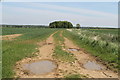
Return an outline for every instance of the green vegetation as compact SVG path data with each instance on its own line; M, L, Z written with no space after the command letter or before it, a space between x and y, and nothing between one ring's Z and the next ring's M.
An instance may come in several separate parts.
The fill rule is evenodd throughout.
M54 34L54 37L53 35L56 45L55 43L55 48L53 56L54 57L59 60L66 62L74 62L75 60L74 56L64 50L64 38L62 37L64 36L71 40L77 45L82 48L83 48L88 52L97 57L107 65L110 69L114 69L115 71L119 68L120 68L118 65L118 30L116 29L77 29L66 29L68 30L59 29L60 30L58 32ZM18 37L14 40L2 40L2 50L0 48L0 50L2 53L2 57L0 57L3 61L2 60L3 64L1 64L1 60L0 61L0 66L2 66L3 72L2 77L5 78L12 78L14 75L14 67L16 62L26 57L30 57L37 56L32 54L33 53L37 52L36 48L39 46L36 43L41 41L45 39L51 34L58 30L58 29L44 28L13 28L5 27L2 29L3 33L2 35L19 34L23 34L23 35ZM79 74L71 74L64 77L68 78L81 78L86 77ZM63 36L62 35L63 33Z
M81 74L70 74L66 76L64 77L66 78L81 78L80 75Z
M110 34L114 35L118 35L118 29L89 29L89 31L101 33Z
M62 30L59 30L58 32L53 35L54 39L57 44L55 45L58 45L63 44L64 40L64 38L62 36ZM61 35L61 36L60 37L60 35Z
M80 24L76 24L76 28L79 29L80 28Z
M73 80L78 78L78 80L83 80L80 78L88 78L86 76L79 74L69 74L64 77L68 80Z
M2 40L0 40L0 80L2 77ZM0 37L2 34L2 27L0 25Z
M2 35L6 35L15 34L24 34L31 33L35 34L32 32L39 32L40 29L44 30L44 31L48 30L44 28L26 28L22 27L24 28L20 28L8 27L3 27L2 30Z
M61 61L73 62L75 60L72 54L68 53L65 51L63 51L61 46L56 46L55 51L55 52L54 56L58 59L63 60Z
M65 51L64 51L62 46L60 45L63 45L64 40L62 36L59 35L62 34L60 30L59 33L58 31L55 35L54 33L54 37L56 44L55 50L53 56L57 58L58 59L63 60L61 61L73 62L75 59L73 55L69 53L68 53Z
M51 28L73 28L73 27L72 23L71 23L67 21L56 21L49 24L50 29Z
M15 33L23 34L23 35L17 38L15 39L17 40L8 41L10 40L3 40L2 45L3 43L2 56L3 58L2 59L3 65L2 63L3 68L2 66L3 71L2 76L4 78L12 78L14 75L14 67L16 62L26 57L32 57L36 55L31 54L37 51L35 48L39 46L36 43L41 41L45 39L51 34L57 30L55 29L43 29L37 28L39 29L34 28L36 29L32 28L3 28L3 32L4 36L6 34L17 34Z
M116 72L118 68L118 39L117 35L112 35L114 34L109 35L104 33L94 32L88 30L84 30L78 29L80 30L75 29L71 30L69 29L68 31L64 31L64 36L70 39L76 44L80 47L85 49L88 52L97 57L101 60L105 62L105 63L110 69L114 69Z

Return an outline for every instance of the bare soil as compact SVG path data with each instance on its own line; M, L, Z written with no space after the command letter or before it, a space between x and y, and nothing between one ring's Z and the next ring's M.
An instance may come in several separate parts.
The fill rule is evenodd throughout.
M16 73L15 77L26 78L49 78L53 76L55 74L54 71L49 74L38 75L30 74L29 71L24 70L22 66L23 65L27 63L38 62L36 61L45 60L49 60L53 61L52 54L54 52L54 48L53 37L52 36L56 33L52 33L54 34L50 35L48 39L42 42L36 43L41 47L38 48L38 52L36 53L32 53L37 55L38 56L30 58L26 58L22 60L17 62L15 67L15 71Z
M0 36L0 40L15 40L13 39L22 35L23 34L11 34L13 35L8 35Z
M41 42L37 44L41 47L38 48L38 52L37 53L33 53L33 54L37 54L37 56L35 57L30 58L26 58L22 60L17 62L15 66L15 73L16 73L15 77L26 78L65 78L63 77L69 74L81 74L87 76L89 78L118 78L117 73L115 73L109 70L103 65L101 64L97 61L96 61L94 57L81 50L75 51L71 51L67 50L70 48L79 49L79 47L74 44L73 43L73 42L68 39L64 37L64 44L61 44L64 46L63 49L64 50L68 52L69 53L73 53L75 58L76 58L75 62L66 62L60 61L52 56L54 52L55 46L55 44L53 36L56 33L52 33L54 34L50 35L48 39L42 42ZM34 62L40 61L41 60L50 60L56 63L57 65L57 69L49 73L40 75L30 74L29 71L24 70L22 66L24 64ZM103 67L105 68L102 70L92 70L86 69L82 66L87 62L89 61L93 61L97 63ZM63 37L61 32L60 37Z
M101 64L99 63L101 62L96 61L94 57L87 53L83 53L85 52L81 50L77 51L69 51L67 52L73 53L76 58L76 63L72 64L75 65L76 68L79 68L77 69L78 73L85 75L87 75L91 78L118 78L118 77L117 73L112 72L112 71L107 69L106 66L105 66ZM86 69L82 66L88 62L89 61L93 61L100 65L105 69L101 70L92 70ZM79 47L77 47L77 46L73 44L73 42L66 38L63 39L65 39L65 43L64 43L67 51L69 48L74 48L79 49Z

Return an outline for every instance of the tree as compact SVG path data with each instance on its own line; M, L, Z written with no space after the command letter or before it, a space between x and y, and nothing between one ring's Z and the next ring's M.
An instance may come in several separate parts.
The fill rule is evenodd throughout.
M49 24L50 29L51 28L73 28L73 26L71 22L65 21L56 21Z
M79 29L80 28L80 24L76 24L76 28Z

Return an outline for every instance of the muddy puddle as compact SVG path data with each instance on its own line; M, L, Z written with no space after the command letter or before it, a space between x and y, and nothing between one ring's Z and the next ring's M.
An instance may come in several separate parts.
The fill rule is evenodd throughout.
M102 70L104 68L102 66L92 61L88 61L88 62L84 64L84 68L91 70Z
M79 51L79 49L74 48L70 48L67 50L72 51Z
M23 65L23 69L28 71L33 74L37 75L42 74L46 74L54 71L57 67L57 66L53 61L47 60L42 60L38 62L34 62L29 64L25 64Z

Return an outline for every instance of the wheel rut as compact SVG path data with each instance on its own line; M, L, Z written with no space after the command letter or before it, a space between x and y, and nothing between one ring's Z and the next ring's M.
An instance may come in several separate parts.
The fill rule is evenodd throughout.
M64 62L57 59L53 57L53 55L55 48L55 42L53 36L53 35L57 33L57 32L54 33L50 35L47 39L42 42L38 43L39 46L41 46L37 48L38 52L36 53L32 53L34 54L38 55L37 56L29 58L26 58L22 60L17 62L15 66L15 73L16 73L15 77L26 78L64 78L65 75L74 74L78 74L83 75L89 78L118 78L117 74L109 70L107 70L105 66L101 64L97 61L96 61L94 57L87 53L86 53L72 42L72 41L62 35L63 33L63 32L62 30L59 36L64 38L64 40L63 44L59 44L62 45L62 50L63 50L69 53L72 53L75 58L75 61L73 62ZM38 75L34 74L30 74L29 71L25 70L24 70L22 65L31 63L40 61L43 60L48 60L55 63L57 67L51 72L44 74ZM100 66L104 68L101 70L90 70L85 68L84 65L85 64L90 61L96 62L95 63L100 65ZM70 50L71 49L73 50ZM74 50L75 49L77 50Z
M69 53L73 53L76 59L76 63L72 64L75 66L78 73L85 75L91 78L118 78L118 77L117 73L115 73L112 71L107 69L106 66L103 65L99 62L95 60L95 58L88 53L85 52L77 46L70 40L68 38L64 37L65 43L64 41L65 46L65 50L69 52ZM104 69L98 70L94 69L96 70L92 69L93 70L89 69L87 69L83 66L88 62L95 62L90 66L90 64L88 64L88 67L92 67L96 66L93 64L96 64L102 67ZM69 50L70 48L74 49L78 49L78 51L75 51Z

